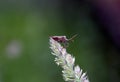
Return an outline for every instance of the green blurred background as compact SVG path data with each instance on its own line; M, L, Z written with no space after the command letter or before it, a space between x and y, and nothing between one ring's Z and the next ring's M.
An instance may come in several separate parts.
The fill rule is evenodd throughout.
M0 3L0 82L64 82L62 75L61 68L56 65L54 61L54 56L51 55L51 51L49 48L49 36L58 35L65 35L69 38L76 34L78 34L78 36L73 43L70 43L70 45L68 49L68 52L74 55L76 59L76 64L79 64L81 68L85 71L87 71L88 77L89 75L90 82L116 82L114 81L110 81L110 72L109 67L107 62L108 62L106 54L111 54L112 49L110 48L110 51L106 49L106 44L107 42L104 36L97 25L94 22L89 15L90 15L90 9L89 5L85 3L77 2L69 3L69 1L64 2L64 0L1 0ZM115 81L119 82L119 80ZM111 47L112 45L109 46Z

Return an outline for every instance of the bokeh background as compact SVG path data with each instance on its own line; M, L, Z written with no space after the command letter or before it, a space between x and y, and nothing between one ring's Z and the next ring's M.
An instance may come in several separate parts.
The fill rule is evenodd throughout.
M0 82L64 82L62 75L61 68L56 65L54 61L54 56L51 55L51 51L49 48L49 36L58 35L65 35L69 38L76 34L78 34L73 43L71 41L68 50L68 52L74 55L76 59L76 64L79 64L82 69L87 72L88 76L89 76L90 82L120 82L120 11L119 0L81 0L0 0Z

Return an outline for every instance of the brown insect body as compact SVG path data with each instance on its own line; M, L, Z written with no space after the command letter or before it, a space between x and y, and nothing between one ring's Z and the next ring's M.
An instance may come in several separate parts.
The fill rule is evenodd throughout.
M66 36L52 36L52 40L53 39L58 42L63 43L64 43L68 42L68 38L67 40Z
M77 34L72 37L72 38L68 39L67 40L66 36L52 36L51 38L60 43L63 43L64 47L67 47L68 46L68 42L71 41L73 41L73 38L74 38L78 35Z

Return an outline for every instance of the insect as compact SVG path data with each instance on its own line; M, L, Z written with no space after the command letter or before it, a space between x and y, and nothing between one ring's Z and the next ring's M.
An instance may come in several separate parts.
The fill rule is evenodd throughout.
M68 43L71 41L73 41L73 40L77 35L77 34L73 36L69 39L66 38L66 36L52 36L51 38L60 43L63 44L63 45L65 48L68 47Z

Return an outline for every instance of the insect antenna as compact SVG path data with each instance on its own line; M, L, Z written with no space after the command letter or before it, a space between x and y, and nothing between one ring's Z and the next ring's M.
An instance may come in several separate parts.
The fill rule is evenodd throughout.
M77 36L79 35L77 34L76 34L69 39L67 40L69 41L73 41L71 42L75 41L73 39Z

